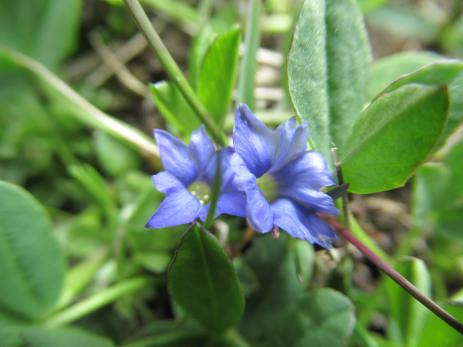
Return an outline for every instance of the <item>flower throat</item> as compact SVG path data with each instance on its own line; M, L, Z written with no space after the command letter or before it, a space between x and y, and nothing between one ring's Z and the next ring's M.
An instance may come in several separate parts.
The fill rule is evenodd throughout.
M200 180L194 182L188 187L188 191L194 196L195 196L202 205L205 205L210 199L211 190L209 185L205 182Z
M269 174L265 174L256 180L257 185L262 193L264 195L268 202L272 202L276 199L277 195L277 182L273 176Z

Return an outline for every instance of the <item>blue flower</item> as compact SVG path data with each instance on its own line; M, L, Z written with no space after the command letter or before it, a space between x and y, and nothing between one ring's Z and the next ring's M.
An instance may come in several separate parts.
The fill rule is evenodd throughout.
M190 223L199 218L204 221L207 216L210 205L209 201L212 187L217 167L217 160L220 160L220 179L221 185L220 192L215 213L215 217L223 213L245 217L245 195L236 189L233 182L234 175L230 167L230 160L233 152L231 148L226 148L216 151L213 144L207 135L202 125L198 131L193 132L188 146L181 141L164 130L154 130L154 136L159 147L161 159L165 170L152 177L155 187L166 195L157 210L145 225L150 228L161 228Z
M249 224L257 231L263 233L269 232L277 227L282 229L292 236L301 239L329 248L336 236L329 226L316 215L317 211L337 216L338 212L331 197L320 190L322 187L334 185L335 182L324 158L318 153L307 150L308 129L305 123L298 126L295 118L290 119L274 130L268 128L253 115L251 111L246 105L242 105L236 110L235 126L233 136L234 148L235 152L232 156L231 165L236 175L234 182L238 190L244 192L246 196L246 216Z

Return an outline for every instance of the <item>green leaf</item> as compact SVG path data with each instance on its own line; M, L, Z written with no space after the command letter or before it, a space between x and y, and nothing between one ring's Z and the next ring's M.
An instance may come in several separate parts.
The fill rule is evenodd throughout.
M342 158L342 163L345 180L349 185L349 191L362 194L378 192L392 189L402 186L427 157L434 146L441 133L446 121L449 104L447 89L443 87L436 88L414 85L407 85L397 90L379 97L365 110L355 125L354 130L347 143L345 152Z
M386 286L389 302L389 307L392 319L388 333L396 342L405 347L409 347L422 346L417 344L418 338L423 333L424 323L430 311L399 286L391 280L387 278ZM416 258L410 258L405 261L398 264L396 270L416 286L425 296L431 296L431 282L430 275L423 261Z
M329 149L333 141L342 150L356 119L360 114L365 98L365 93L370 55L369 47L361 14L353 0L305 0L296 25L291 48L288 57L288 73L289 91L297 114L303 119L308 121L315 147L329 159Z
M197 226L193 226L184 239L180 246L168 276L168 282L169 290L173 298L185 311L204 325L210 331L221 333L238 322L244 308L244 299L237 276L231 262L217 240L213 235Z
M211 45L206 53L201 66L201 70L198 83L198 97L219 126L223 126L224 119L229 109L232 96L232 92L235 84L239 53L239 47L241 40L241 36L240 29L238 27L218 36Z
M37 0L33 1L23 0L15 1L1 1L0 6L0 43L22 52L51 67L55 66L71 53L77 42L79 23L82 4L82 0Z
M7 315L11 313L30 319L40 318L52 308L58 299L63 283L65 268L65 262L58 243L52 232L52 226L43 208L29 193L14 185L0 181L0 272L2 279L0 283L0 311Z
M367 95L369 99L374 97L395 80L404 75L415 71L444 57L431 52L402 52L397 54L391 55L376 61L371 65L367 87Z
M244 43L245 47L240 67L238 87L238 103L245 103L253 110L255 106L255 88L256 80L257 58L257 51L259 47L260 39L260 18L261 0L251 0L249 3L249 8L246 28L245 41Z
M260 284L258 291L249 296L245 314L240 325L240 330L249 341L252 346L264 347L279 347L294 346L315 347L324 346L337 347L345 346L354 326L355 319L352 305L348 299L341 294L331 289L319 289L307 292L306 288L309 283L309 273L313 267L312 248L307 242L296 240L290 240L282 234L279 239L275 240L269 237L262 237L254 240L252 246L245 255L245 259L258 278ZM301 276L301 265L303 268Z
M424 228L431 228L441 234L454 239L463 240L463 235L460 230L463 226L463 182L461 178L463 177L463 167L461 164L461 158L463 158L463 141L459 141L451 150L443 160L441 164L426 165L419 170L415 184L413 194L413 210L414 222L417 227Z
M200 127L200 122L191 108L178 89L170 82L163 81L150 85L150 89L154 102L161 114L166 120L168 124L172 126L174 131L179 131L188 134Z
M21 332L22 338L26 346L33 347L60 347L64 346L69 347L113 347L114 345L110 340L85 331L81 329L72 328L48 329L36 327L38 328L31 328Z
M414 83L415 84L420 84L432 86L436 86L444 84L450 84L463 70L463 62L456 60L441 60L427 65L413 72L400 77L385 88L381 94L387 93L395 90L405 85Z
M463 346L463 338L461 334L433 314L429 314L421 334L418 338L416 345L420 347L459 347ZM463 310L460 305L443 304L442 307L459 321L463 322Z
M459 60L452 60L432 54L424 52L415 52L417 53L398 54L382 60L376 63L372 71L372 80L370 80L369 89L372 97L378 93L382 89L381 94L392 91L404 85L413 83L433 86L437 86L445 84L449 86L450 101L451 99L449 114L447 123L439 141L438 145L441 145L447 138L463 121L463 62Z
M188 68L191 82L193 89L197 90L199 78L201 71L201 66L205 55L209 48L216 38L216 33L212 30L211 26L205 26L201 31L194 39L191 47L189 51L188 62Z

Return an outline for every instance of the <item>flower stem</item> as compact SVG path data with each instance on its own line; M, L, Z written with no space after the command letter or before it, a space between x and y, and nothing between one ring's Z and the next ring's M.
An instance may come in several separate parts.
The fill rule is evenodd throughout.
M225 147L227 141L225 135L219 128L200 101L189 83L163 43L161 39L151 23L147 15L140 4L138 0L123 0L130 11L138 27L147 40L148 44L159 59L171 80L175 84L192 108L199 119L203 122L216 143Z
M457 331L463 334L463 324L458 321L451 315L436 303L418 290L416 287L388 264L382 260L359 240L347 229L339 222L332 218L322 217L329 223L332 228L350 242L376 266L410 294L436 315Z

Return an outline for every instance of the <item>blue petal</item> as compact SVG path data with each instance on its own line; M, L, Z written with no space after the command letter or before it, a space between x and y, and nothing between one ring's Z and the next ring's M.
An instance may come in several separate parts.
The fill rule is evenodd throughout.
M272 174L276 179L280 187L284 189L292 189L299 186L306 187L317 191L326 186L334 185L335 182L326 162L321 154L313 151L308 151L303 154Z
M245 210L246 202L246 196L244 193L236 191L221 193L220 197L217 203L214 219L223 214L231 215L241 217L246 217L246 208ZM211 203L207 203L209 204L204 205L199 214L199 218L204 222L207 217Z
M217 215L224 214L232 215L242 217L246 217L246 196L244 193L236 191L231 191L229 192L224 192L221 196L218 202L217 207Z
M336 208L333 200L328 194L305 187L299 186L294 186L289 189L279 189L279 195L284 196L290 199L295 201L299 204L312 211L325 213L336 216L339 214L339 210Z
M151 228L163 228L178 225L187 224L193 222L198 216L201 206L198 200L191 194L188 191L183 184L171 174L165 171L153 176L153 180L157 189L166 194L164 199L157 210L146 224L146 227Z
M314 214L301 208L298 205L287 199L282 198L275 201L272 205L272 209L274 213L274 224L282 229L292 236L301 239L306 240L313 244L316 243L326 248L331 248L331 241L335 239L335 235L329 226Z
M161 160L165 169L176 177L186 186L192 183L198 176L198 172L194 161L187 146L181 141L164 130L154 129L154 135L160 151Z
M222 188L230 184L234 177L234 172L231 167L231 158L234 153L231 147L226 147L215 153L211 158L204 173L204 177L206 182L207 182L212 186L217 169L217 160L220 159L220 166L221 186Z
M274 131L269 129L259 120L254 116L249 108L245 105L240 105L236 111L235 124L233 139L235 150L242 158L251 172L258 178L267 171L268 171L272 163L272 159L274 155L275 145L277 138Z
M200 129L196 131L192 132L190 140L189 148L190 152L196 163L198 168L198 172L200 173L204 172L207 166L211 160L215 152L214 146L212 142L208 136L205 130L204 125L201 125Z
M241 191L245 191L248 189L252 189L256 184L256 178L254 174L250 172L246 164L240 156L235 152L231 157L230 164L231 162L231 167L235 175L233 182L237 189Z
M256 184L256 177L250 172L240 156L235 153L231 158L231 165L235 173L235 177L233 183L236 188L246 194L246 214L249 224L257 231L263 233L271 231L273 227L273 214L269 204L259 189Z
M305 152L307 147L308 131L306 121L301 125L297 126L296 117L294 117L281 124L277 129L277 131L279 142L275 152L271 171L276 171L285 165L301 155Z
M248 222L255 231L262 233L270 232L273 228L274 224L273 222L274 216L271 208L269 204L256 185L254 187L246 191L246 214Z

